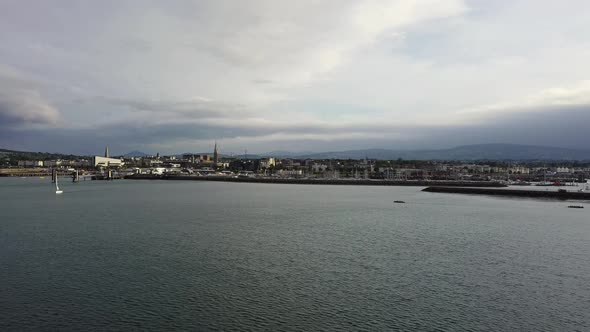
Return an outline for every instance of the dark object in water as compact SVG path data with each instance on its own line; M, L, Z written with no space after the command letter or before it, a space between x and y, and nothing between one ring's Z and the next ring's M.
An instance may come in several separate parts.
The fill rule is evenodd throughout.
M572 205L568 206L568 208L584 208L584 206L576 205Z
M398 200L394 200L394 203L405 203L405 201Z

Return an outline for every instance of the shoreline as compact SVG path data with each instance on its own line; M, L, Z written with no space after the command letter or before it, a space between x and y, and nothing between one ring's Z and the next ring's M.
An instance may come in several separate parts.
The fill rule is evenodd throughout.
M436 186L487 187L493 187L498 188L503 187L507 187L506 185L498 182L488 181L440 181L418 180L394 181L396 180L364 180L342 179L296 179L274 178L241 178L217 176L194 176L172 175L149 175L136 175L126 176L125 179L138 180L170 180L177 181L181 180L188 181L204 181L223 182L246 183L292 184L330 185L352 185L375 186L417 186L421 187Z

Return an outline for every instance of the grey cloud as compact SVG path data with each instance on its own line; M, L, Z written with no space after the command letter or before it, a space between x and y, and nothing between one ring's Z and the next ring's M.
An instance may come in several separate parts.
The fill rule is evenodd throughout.
M0 141L8 147L28 150L30 149L57 152L68 152L88 154L96 153L107 144L112 147L112 151L125 152L126 149L137 149L150 144L165 144L170 146L170 150L175 150L176 141L186 139L190 140L205 139L210 139L226 137L251 136L256 135L260 132L238 128L207 126L196 124L184 124L180 123L145 126L138 126L134 123L129 122L110 126L103 126L88 128L58 128L42 129L28 128L24 129L8 128L0 132Z
M122 42L121 43L123 47L132 51L139 53L143 53L151 51L154 47L154 46L151 42L144 39L138 38L129 38Z
M96 102L109 105L125 107L133 111L164 113L174 119L174 114L180 114L184 117L220 117L235 116L237 112L248 113L243 105L210 101L203 98L192 100L170 101L146 100L137 100L121 98L103 97L105 96L86 100L80 100L77 102L87 102L92 103Z
M270 84L274 83L274 81L269 79L256 79L251 81L253 82L251 83L258 84Z
M0 76L0 128L11 126L19 126L33 124L55 124L59 117L59 111L46 100L45 100L32 84L27 84L26 81L11 77L4 77Z
M586 149L590 148L587 144L588 126L590 122L590 105L577 105L573 106L555 106L532 109L525 111L497 113L493 118L488 118L485 123L475 125L455 126L447 128L432 128L424 143L431 142L437 142L432 145L454 146L469 143L507 143L554 146Z
M434 19L464 12L454 10L451 2L435 2L417 11L418 16L402 17L404 10L385 10L387 2L365 1L285 2L267 1L242 2L202 1L194 2L114 1L58 6L47 2L23 1L0 2L0 28L6 38L0 46L0 60L49 83L42 88L26 82L0 80L0 146L78 152L101 150L105 143L125 149L150 144L166 145L170 151L183 150L186 141L242 138L258 142L257 149L329 150L371 147L444 147L469 143L506 142L585 147L589 120L587 106L537 109L498 115L483 124L446 126L393 126L374 120L371 124L353 125L341 122L350 119L372 120L366 109L382 110L386 116L407 121L441 115L452 121L454 109L519 100L549 87L565 87L587 78L587 11L581 10L582 0L571 6L510 2L500 5L471 0L468 4L473 10L455 20ZM405 36L391 55L381 49L390 46L389 32ZM68 124L59 129L26 127L57 122L60 116ZM294 115L298 103L309 105L306 117ZM293 113L275 122L257 121L277 118L281 108ZM145 100L140 96L165 96L176 100ZM322 104L349 106L346 114L340 114L337 106L329 108ZM44 96L60 101L58 111ZM211 99L189 100L196 92ZM100 127L80 129L86 123L101 123ZM87 98L85 105L70 101L76 98ZM308 124L289 123L290 117L297 123L311 118ZM418 17L434 18L429 23ZM335 139L317 139L322 135ZM98 94L106 97L88 98Z
M343 150L362 148L393 148L397 149L434 148L443 148L467 144L486 143L514 143L587 149L588 122L590 124L590 105L556 108L546 108L541 111L512 114L504 114L484 124L440 127L432 126L393 126L379 125L354 128L350 127L294 126L252 126L247 128L236 125L211 125L195 123L179 123L143 126L138 126L133 123L120 123L116 125L85 129L42 129L13 130L0 134L0 139L11 147L30 146L31 149L53 151L58 147L61 152L89 153L93 151L99 151L105 144L109 144L113 150L121 153L136 149L144 149L155 144L163 147L161 152L171 153L203 149L182 143L197 140L208 141L242 138L252 151L263 152L277 149L326 151ZM350 133L350 131L377 134L367 138L343 138L328 140L306 138L305 134L327 134ZM272 140L257 141L261 136L286 133L296 137L301 133L302 139ZM389 133L397 133L399 138L386 138ZM379 134L384 135L380 140Z

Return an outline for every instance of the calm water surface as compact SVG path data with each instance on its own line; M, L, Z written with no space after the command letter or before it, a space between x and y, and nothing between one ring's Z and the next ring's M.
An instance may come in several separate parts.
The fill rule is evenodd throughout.
M10 179L0 179L0 330L311 330L372 330L477 331L481 330L590 331L590 205L583 203L587 209L567 209L568 202L427 193L420 192L421 188L287 185L156 181L91 181L74 184L62 180L65 193L56 197L48 179ZM408 204L392 204L395 199L405 200Z

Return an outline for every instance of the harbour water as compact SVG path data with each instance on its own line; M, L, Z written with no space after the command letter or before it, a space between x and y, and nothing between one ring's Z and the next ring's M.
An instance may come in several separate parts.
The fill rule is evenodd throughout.
M60 181L64 194L56 196L48 179L0 178L0 331L45 330L312 330L391 330L470 331L487 330L590 331L590 208L567 209L568 202L420 192L421 187L326 186L178 181L90 181L75 183ZM404 200L406 204L393 204L393 200Z

